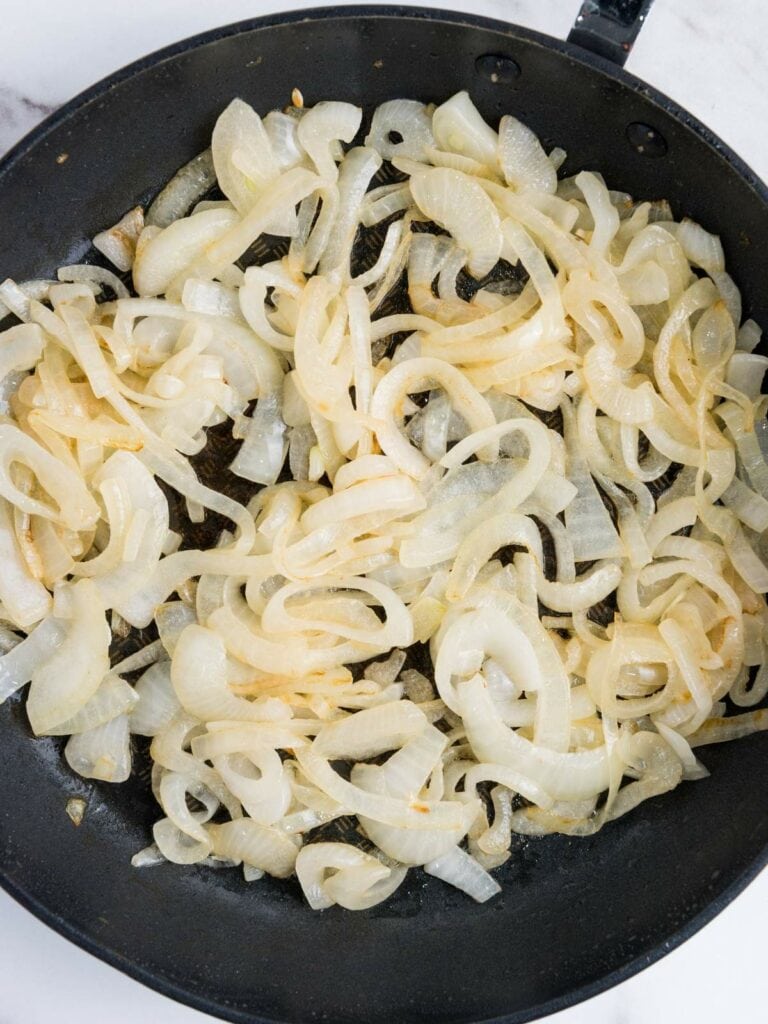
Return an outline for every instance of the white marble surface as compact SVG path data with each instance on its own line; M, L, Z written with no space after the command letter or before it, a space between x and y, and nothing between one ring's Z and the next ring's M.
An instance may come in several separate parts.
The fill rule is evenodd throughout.
M56 106L116 68L160 46L219 24L283 9L314 6L299 0L118 0L29 0L4 6L2 61L0 65L0 153ZM671 96L719 133L764 179L768 179L768 70L762 47L768 31L768 4L761 0L657 0L627 67ZM717 919L682 947L640 975L588 1002L549 1019L555 1024L664 1024L668 1021L694 1019L699 1024L761 1024L765 1019L764 921L768 903L767 871ZM156 1024L201 1024L212 1019L162 998L75 948L0 893L0 1024L132 1024L139 1019ZM422 0L422 5L459 8L512 21L562 37L569 31L579 0Z

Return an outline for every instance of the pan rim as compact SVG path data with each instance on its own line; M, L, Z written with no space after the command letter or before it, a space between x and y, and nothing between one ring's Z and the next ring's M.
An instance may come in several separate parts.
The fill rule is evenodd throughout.
M11 167L47 135L79 110L124 81L169 59L219 40L257 30L301 22L340 19L406 19L441 22L485 29L517 38L568 57L575 62L597 70L654 103L698 136L768 204L768 186L734 150L700 120L664 93L609 60L570 42L499 19L441 8L385 4L351 4L342 6L322 6L276 13L246 19L203 31L151 52L120 68L75 95L41 121L0 157L0 181Z
M355 4L346 6L323 6L259 16L206 30L152 52L126 65L71 98L23 137L0 158L0 188L8 171L53 131L86 106L99 99L116 86L175 57L226 38L273 27L311 21L377 19L409 19L485 29L556 52L574 62L592 68L662 108L686 129L694 133L768 205L768 187L746 162L704 124L669 97L612 62L571 43L513 23L449 9L402 5ZM0 887L36 918L81 949L160 994L188 1006L234 1024L285 1024L276 1018L261 1016L192 992L166 976L146 968L93 938L86 931L50 910L28 889L14 883L0 864ZM526 1024L578 1004L633 977L681 945L711 921L749 885L768 864L768 845L726 888L689 919L649 951L636 956L609 973L529 1009L479 1020L474 1024Z
M768 865L768 846L760 856L717 897L665 939L648 952L637 956L607 974L529 1009L493 1017L478 1019L470 1024L531 1024L586 1001L634 977L678 948L713 920L738 896L743 892ZM191 992L173 980L143 967L134 961L94 940L86 932L51 911L29 892L11 882L0 869L0 888L45 925L83 951L165 997L231 1024L289 1024L281 1018L266 1017L228 1006L218 1001Z

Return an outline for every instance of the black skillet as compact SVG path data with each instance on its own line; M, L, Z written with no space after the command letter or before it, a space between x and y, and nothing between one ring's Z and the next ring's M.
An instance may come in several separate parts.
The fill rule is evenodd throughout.
M0 883L25 906L78 945L165 994L231 1021L316 1021L385 1024L409 1022L527 1021L586 998L647 966L704 925L756 875L768 858L768 734L701 751L712 776L649 802L592 838L519 841L500 875L503 894L481 907L416 870L391 902L364 913L308 911L295 884L269 881L246 887L238 872L164 866L137 872L128 865L131 855L145 844L157 812L144 777L114 788L86 783L67 771L55 740L32 740L19 699L0 707ZM569 152L565 172L598 168L613 186L641 197L667 197L677 214L687 213L721 235L730 268L745 296L746 312L768 328L768 192L754 174L710 132L673 103L620 69L648 3L586 3L568 42L471 15L410 8L333 8L261 18L207 33L136 62L69 103L17 146L0 165L0 277L49 276L59 264L88 257L91 236L154 191L207 143L216 115L233 96L241 95L263 112L284 105L296 85L310 104L327 97L370 106L400 95L438 102L466 88L488 120L511 110L526 121L549 146L559 144ZM64 812L72 794L89 799L85 822L76 830Z

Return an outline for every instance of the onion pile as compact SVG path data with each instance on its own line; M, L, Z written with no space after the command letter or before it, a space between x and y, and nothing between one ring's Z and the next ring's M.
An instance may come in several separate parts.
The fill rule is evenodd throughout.
M67 763L85 778L120 783L132 772L131 734L151 738L152 786L163 815L136 863L243 865L245 880L296 874L310 907L368 908L388 898L416 865L482 902L500 890L490 871L509 859L513 834L590 834L649 798L706 774L695 748L767 728L768 644L768 483L759 327L746 320L718 238L659 203L635 202L590 171L558 180L563 151L545 152L534 133L510 115L494 131L462 92L435 109L407 99L381 104L363 138L361 109L340 101L260 115L237 99L218 118L210 150L186 165L146 211L138 207L93 241L111 266L62 266L56 280L0 284L0 299L17 322L2 333L0 449L0 700L30 683L25 707L35 736L66 736ZM214 426L227 424L239 445L230 467L252 494L247 504L201 482L192 466ZM217 514L228 522L214 547L189 549L169 512L174 491L193 524ZM120 661L109 655L113 638L150 626L158 637ZM358 841L339 841L327 824L354 815Z

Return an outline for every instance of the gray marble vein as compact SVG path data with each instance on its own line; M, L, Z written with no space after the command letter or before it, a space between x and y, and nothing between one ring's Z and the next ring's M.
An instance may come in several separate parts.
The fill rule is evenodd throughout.
M56 109L59 104L54 104L34 98L9 85L0 84L0 152L4 152L36 124Z

